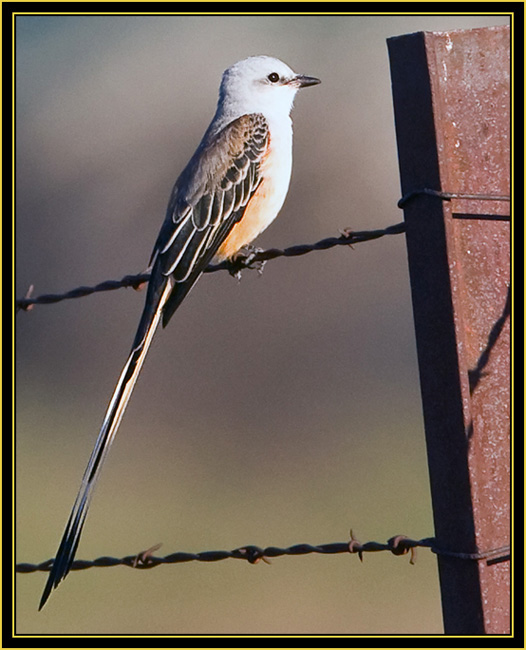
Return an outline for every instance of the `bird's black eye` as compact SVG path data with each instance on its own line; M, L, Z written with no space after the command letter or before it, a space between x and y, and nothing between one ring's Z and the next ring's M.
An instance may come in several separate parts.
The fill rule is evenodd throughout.
M280 78L278 73L274 72L272 72L267 77L270 82L274 83L278 81L279 79Z

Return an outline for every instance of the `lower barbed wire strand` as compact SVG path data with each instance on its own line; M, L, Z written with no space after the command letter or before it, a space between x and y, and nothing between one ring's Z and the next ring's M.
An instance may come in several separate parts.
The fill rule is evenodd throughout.
M436 541L433 537L415 540L403 535L392 536L386 543L374 542L361 543L353 536L351 530L351 539L347 542L337 542L318 545L298 544L284 548L272 546L264 548L252 545L240 547L231 551L207 551L199 553L176 552L163 557L157 557L152 554L162 545L158 544L138 554L119 558L104 556L91 561L85 560L75 560L70 570L80 570L96 567L109 567L121 565L141 569L151 568L164 564L173 564L193 561L206 562L213 562L229 559L243 559L252 564L282 556L295 556L313 554L338 554L343 553L358 554L362 561L362 553L388 551L395 555L411 555L410 563L414 564L416 547L430 548L433 553L465 560L475 561L486 560L500 556L506 560L510 552L510 546L503 546L493 549L472 553L456 552L448 550L441 550L435 546ZM39 564L19 563L15 568L17 573L49 572L53 563L53 558Z

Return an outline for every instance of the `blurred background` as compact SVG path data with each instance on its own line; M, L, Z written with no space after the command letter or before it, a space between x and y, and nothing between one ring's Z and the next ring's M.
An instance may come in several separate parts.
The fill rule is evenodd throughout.
M131 555L163 541L159 554L226 549L252 544L263 547L347 541L350 527L360 541L383 541L400 532L416 539L433 535L433 529L404 236L397 236L267 264L262 276L246 270L239 283L224 271L204 276L168 326L157 334L98 486L78 552L78 559ZM16 210L17 297L34 284L34 294L60 292L141 271L146 267L174 181L196 147L215 110L221 72L234 62L255 53L280 57L296 71L321 78L322 85L300 91L294 104L294 169L289 194L279 218L255 243L264 248L314 242L348 227L358 230L382 228L403 220L396 205L400 192L386 38L421 30L439 31L506 24L505 16L65 16L17 16L16 21ZM436 557L421 549L416 565L387 553L365 555L363 565L356 555L286 557L255 565L233 560L210 564L193 562L137 572L124 567L73 572L40 613L36 612L47 574L18 575L16 592L17 634L441 634L442 629ZM17 316L16 562L40 562L54 556L108 402L129 349L146 294L127 289L35 309Z

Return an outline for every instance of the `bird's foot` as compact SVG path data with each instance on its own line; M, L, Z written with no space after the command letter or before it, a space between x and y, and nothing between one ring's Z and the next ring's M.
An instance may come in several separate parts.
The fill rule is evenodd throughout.
M260 276L261 275L267 260L257 260L256 258L259 253L263 252L263 249L250 245L248 245L239 250L231 259L229 273L239 281L241 280L241 276L242 270L247 269L256 270Z

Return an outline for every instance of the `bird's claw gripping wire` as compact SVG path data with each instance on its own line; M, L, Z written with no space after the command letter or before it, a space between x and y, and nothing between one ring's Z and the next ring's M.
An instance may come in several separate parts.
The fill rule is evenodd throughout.
M232 257L230 264L229 273L239 281L241 280L242 275L242 270L247 269L256 270L260 276L263 272L266 260L256 260L256 256L264 251L263 249L252 245L247 245Z

